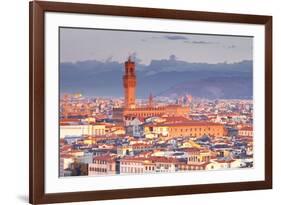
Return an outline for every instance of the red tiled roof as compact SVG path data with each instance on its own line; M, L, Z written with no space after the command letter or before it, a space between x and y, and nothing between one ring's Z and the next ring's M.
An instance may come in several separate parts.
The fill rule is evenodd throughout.
M72 155L68 154L60 154L60 158L72 158Z
M165 117L161 117L167 121L165 122L185 122L190 121L186 118L181 116L169 116Z
M165 163L175 163L179 162L178 160L174 158L170 158L157 156L143 157L135 157L127 156L123 158L122 157L121 161L133 161L140 162L149 161L154 163L158 162Z
M231 163L235 161L236 160L231 159L229 160L215 160L216 162L221 163Z
M253 131L253 127L244 127L239 130L243 131Z
M183 151L188 152L200 152L200 149L199 148L191 147L192 148L187 147L189 148L184 148Z
M103 155L101 156L97 156L93 157L93 160L98 160L111 162L115 161L116 157L117 156L107 155Z
M209 122L201 121L189 120L189 121L177 123L161 123L154 125L157 126L168 126L172 127L181 126L224 126L222 125L217 123Z
M145 147L149 147L152 145L145 143L136 143L131 145L133 146L131 147L139 147L137 146Z
M66 118L64 119L60 119L60 122L80 122L80 119L74 119L76 118L70 119Z

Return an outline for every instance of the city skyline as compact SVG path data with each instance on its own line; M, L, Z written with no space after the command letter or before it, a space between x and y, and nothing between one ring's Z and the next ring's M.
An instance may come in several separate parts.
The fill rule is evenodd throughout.
M123 98L86 98L80 94L68 94L60 97L60 166L59 177L76 176L90 176L159 173L186 172L200 170L221 170L253 167L253 101L238 100L194 101L192 95L178 96L177 101L171 101L171 98L167 98L162 101L154 100L152 94L143 104L136 101L137 76L135 63L129 56L123 67L123 73L121 86L123 90Z
M201 170L209 171L214 170L228 170L254 167L253 136L253 70L251 38L245 37L182 35L155 33L100 30L64 29L61 36L60 65L60 95L59 110L60 166L59 177L76 176L92 176L187 172ZM74 60L81 60L77 62L62 62L68 58ZM113 54L108 58L109 53ZM88 58L92 60L83 60Z

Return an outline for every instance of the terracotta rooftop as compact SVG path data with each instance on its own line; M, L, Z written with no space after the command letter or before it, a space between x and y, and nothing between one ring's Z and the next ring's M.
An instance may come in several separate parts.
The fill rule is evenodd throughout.
M253 127L244 127L239 130L243 131L253 131Z
M217 123L209 122L202 121L188 120L190 121L175 123L161 123L154 125L157 126L168 126L172 127L183 126L224 126L222 125Z
M93 157L93 160L98 160L111 162L115 161L116 157L117 156L107 155L103 155L101 156L97 156Z
M73 158L72 155L68 154L60 154L60 158Z
M228 160L215 160L216 162L221 163L231 163L235 161L236 160L230 159Z
M175 163L179 162L178 160L174 158L160 157L156 156L144 157L135 157L127 156L123 158L122 157L121 161L130 161L135 162L133 161L140 162L145 162L152 163L150 162L154 163L158 162L167 163Z
M181 116L176 116L170 117L172 116L169 116L165 117L161 117L167 121L165 122L185 122L190 121L186 118Z

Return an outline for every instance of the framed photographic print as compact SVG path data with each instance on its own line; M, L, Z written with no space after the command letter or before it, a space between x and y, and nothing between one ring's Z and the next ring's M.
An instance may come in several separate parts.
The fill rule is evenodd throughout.
M270 189L272 185L272 16L266 16L160 9L33 1L30 5L30 202L35 204L174 195L263 189Z

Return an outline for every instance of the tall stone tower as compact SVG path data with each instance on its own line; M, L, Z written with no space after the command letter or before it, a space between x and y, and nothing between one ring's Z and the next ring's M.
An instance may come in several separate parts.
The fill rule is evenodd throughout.
M136 87L136 82L135 67L135 63L132 61L131 60L130 55L128 59L125 63L125 72L123 76L124 97L125 108L134 108L136 107L135 100L136 96L135 98L136 91L135 93Z

